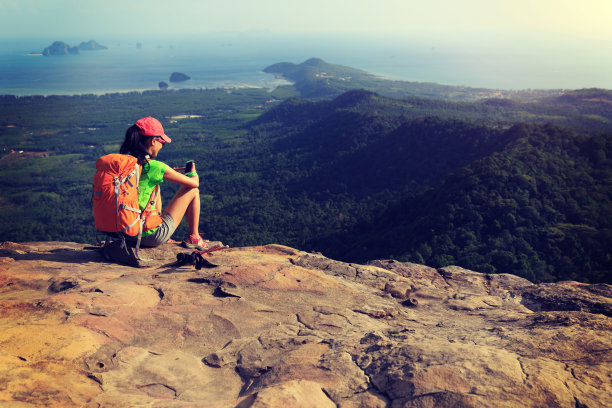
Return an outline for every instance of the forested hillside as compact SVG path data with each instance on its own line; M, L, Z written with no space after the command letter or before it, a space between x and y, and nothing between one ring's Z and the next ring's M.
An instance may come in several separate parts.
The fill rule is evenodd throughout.
M277 243L320 252L340 260L360 262L376 258L393 258L439 266L453 264L484 272L511 272L538 282L565 279L612 283L612 160L612 98L607 90L582 90L538 102L493 99L471 102L455 102L413 97L394 99L367 91L349 91L332 99L315 101L295 98L296 89L282 88L272 93L262 90L154 92L74 97L0 97L0 138L3 155L0 159L0 240L26 241L67 240L92 243L96 238L90 206L91 183L95 160L104 153L117 152L126 128L137 119L150 114L159 118L174 141L162 149L159 159L177 167L194 158L201 178L202 228L208 238L221 240L233 246ZM177 188L163 185L164 202L168 202ZM183 225L174 237L180 240L186 231Z
M315 103L290 101L262 115L257 122L259 127L270 126L277 169L294 168L282 172L286 196L298 201L293 207L308 215L313 202L324 205L327 211L304 223L310 228L320 222L319 231L332 230L330 235L315 233L313 239L300 244L336 258L362 262L374 258L389 257L437 266L455 264L485 272L509 272L534 280L572 279L596 281L610 280L612 244L612 170L611 166L612 140L609 132L587 135L565 127L550 124L502 126L488 126L470 121L410 115L411 107L403 112L380 108L394 102L367 92L350 92L330 102Z
M612 240L612 166L608 157L612 152L611 137L579 135L570 130L549 125L539 126L518 125L498 135L498 140L505 144L502 148L447 175L441 183L432 183L430 189L403 199L387 207L381 215L342 234L333 234L326 239L319 239L316 244L334 248L331 255L360 260L382 257L389 257L437 266L456 264L484 272L509 272L534 280L587 280L595 282L610 281Z

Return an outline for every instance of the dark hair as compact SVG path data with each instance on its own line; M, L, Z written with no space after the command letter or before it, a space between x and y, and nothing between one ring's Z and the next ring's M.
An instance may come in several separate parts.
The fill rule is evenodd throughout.
M124 141L120 149L120 154L128 154L137 158L140 165L148 164L148 157L149 153L147 152L146 139L151 136L142 135L138 126L136 125L131 125L126 132Z

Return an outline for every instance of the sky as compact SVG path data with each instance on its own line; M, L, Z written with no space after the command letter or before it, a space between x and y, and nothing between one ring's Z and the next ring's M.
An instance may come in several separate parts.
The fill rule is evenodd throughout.
M478 37L484 40L515 35L523 37L555 36L580 41L612 42L612 0L283 0L7 0L0 0L0 38L54 36L83 36L87 38L108 35L191 35L224 32L266 32L272 34L352 35L357 34L384 36Z

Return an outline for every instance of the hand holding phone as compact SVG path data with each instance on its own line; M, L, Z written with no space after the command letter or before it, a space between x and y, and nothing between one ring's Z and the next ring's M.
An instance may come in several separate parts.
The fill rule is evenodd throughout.
M194 165L194 161L192 160L186 162L185 167L184 173L186 174L193 171Z

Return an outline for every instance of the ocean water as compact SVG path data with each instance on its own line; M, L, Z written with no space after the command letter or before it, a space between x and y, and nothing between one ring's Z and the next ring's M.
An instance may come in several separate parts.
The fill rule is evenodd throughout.
M197 38L159 38L132 39L113 37L93 39L109 48L101 51L81 51L80 55L50 56L35 55L56 40L64 41L72 46L91 38L0 39L0 94L33 95L104 93L158 89L159 81L168 82L171 89L184 88L255 87L272 88L287 82L261 72L266 66L283 61L298 63L312 57L322 58L328 62L349 66L394 79L497 89L575 89L593 87L612 89L612 56L596 44L589 48L577 43L548 41L502 41L498 43L485 43L472 39L457 41L413 38L301 37L272 36L264 33L210 35ZM169 77L172 72L182 72L190 76L191 80L179 83L169 83Z
M163 44L156 42L143 42L141 48L137 48L136 42L107 42L96 40L101 44L108 46L108 50L82 51L78 55L52 56L32 55L32 51L40 52L53 41L34 43L33 41L20 43L14 42L0 47L0 94L26 95L75 94L121 92L157 89L160 81L168 83L171 89L188 88L208 88L254 86L271 88L285 82L261 71L270 64L263 60L246 58L239 52L234 54L228 50L232 46L200 47L183 43L171 44ZM190 76L191 80L178 83L170 83L169 78L173 72L181 72ZM71 46L79 42L69 42Z

